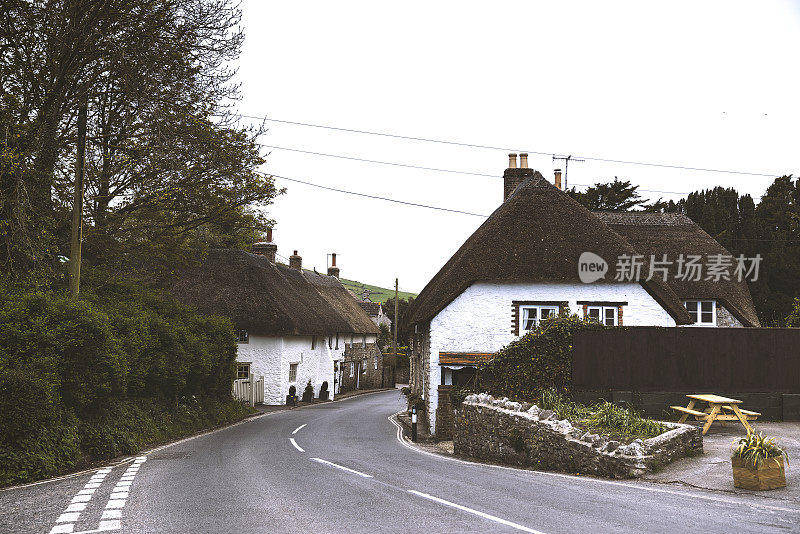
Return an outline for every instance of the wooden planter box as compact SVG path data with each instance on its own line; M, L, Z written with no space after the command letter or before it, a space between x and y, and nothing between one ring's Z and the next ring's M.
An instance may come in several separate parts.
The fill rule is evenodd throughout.
M784 487L786 486L785 475L784 460L782 456L763 460L762 465L757 468L747 465L739 458L732 458L733 478L735 487L750 490L769 490Z

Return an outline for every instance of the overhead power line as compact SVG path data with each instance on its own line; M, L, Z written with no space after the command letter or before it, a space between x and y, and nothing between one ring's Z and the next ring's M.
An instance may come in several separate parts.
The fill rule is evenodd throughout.
M385 197L335 188L280 175L260 172L264 176L277 178L302 184L318 188L346 194L387 201L400 204L454 213L487 218L487 215L480 214L459 210L417 203Z
M272 149L333 158L349 160L368 163L402 167L437 172L486 177L498 179L503 177L495 174L482 173L441 168L420 166L418 165L368 159L345 155L319 152L289 147L273 145L261 145L262 147ZM639 188L638 191L644 192L681 195L687 195L691 192L682 192L644 189ZM575 186L586 187L593 187L588 184L580 184L576 183Z
M291 125L376 136L465 147L474 148L533 154L545 156L553 156L558 152L502 147L414 136L408 136L390 133L341 127L271 118L264 116L255 116L243 114L238 114L239 117ZM595 157L576 154L572 157L599 162L623 164L703 172L707 172L775 178L782 175L771 173L765 173L698 167L661 163Z

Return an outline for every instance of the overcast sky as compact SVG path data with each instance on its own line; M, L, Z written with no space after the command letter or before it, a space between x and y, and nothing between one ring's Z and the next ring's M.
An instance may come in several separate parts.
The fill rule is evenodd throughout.
M476 2L276 1L250 0L243 3L246 39L238 67L243 99L237 105L239 113L269 118L499 147L499 150L461 147L274 123L261 141L263 145L482 174L492 177L431 171L359 162L264 147L270 154L263 171L335 188L488 215L502 202L502 176L510 149L531 152L530 165L552 181L553 169L564 165L551 159L554 154L772 174L800 174L798 37L800 33L800 2L662 2L659 7L652 2ZM390 288L398 276L401 289L418 293L484 219L347 195L277 179L288 190L268 211L276 220L275 240L284 258L297 248L305 266L326 272L326 253L338 252L342 277ZM677 199L690 191L722 185L759 197L773 180L769 177L693 171L587 160L569 166L569 184L578 186L621 177L644 189L676 193L644 193L650 198Z

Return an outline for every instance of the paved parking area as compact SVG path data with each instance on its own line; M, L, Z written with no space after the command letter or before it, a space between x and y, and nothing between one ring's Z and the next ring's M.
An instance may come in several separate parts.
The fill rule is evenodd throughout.
M734 442L746 434L741 425L728 423L724 428L716 422L704 437L704 453L697 457L681 459L668 465L661 471L647 475L642 479L658 482L680 484L701 488L747 494L752 492L734 488L730 458ZM766 492L755 492L761 494L769 494L769 497L800 502L800 422L780 423L756 422L754 426L756 431L775 438L776 443L788 452L790 466L786 471L787 487Z

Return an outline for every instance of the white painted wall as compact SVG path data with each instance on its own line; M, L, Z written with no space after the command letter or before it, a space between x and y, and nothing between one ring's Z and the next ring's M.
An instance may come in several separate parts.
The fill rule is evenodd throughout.
M512 301L518 300L533 301L568 301L570 312L582 316L582 308L576 301L629 302L623 309L623 326L676 326L675 320L638 284L567 284L553 283L539 284L475 282L433 318L430 325L430 372L428 388L430 427L435 432L435 411L438 404L438 387L441 382L441 369L439 365L439 352L495 352L518 338L512 334Z
M265 404L284 404L290 386L294 384L300 397L309 378L315 390L315 398L318 394L323 381L327 381L332 400L334 380L333 363L334 359L341 359L345 347L340 338L340 350L329 349L328 338L319 336L314 350L311 349L312 343L312 336L299 336L271 337L251 335L248 344L238 344L237 361L251 363L251 373L258 377L263 375L265 383ZM296 382L289 382L289 368L291 363L299 363ZM335 348L335 336L333 342Z

